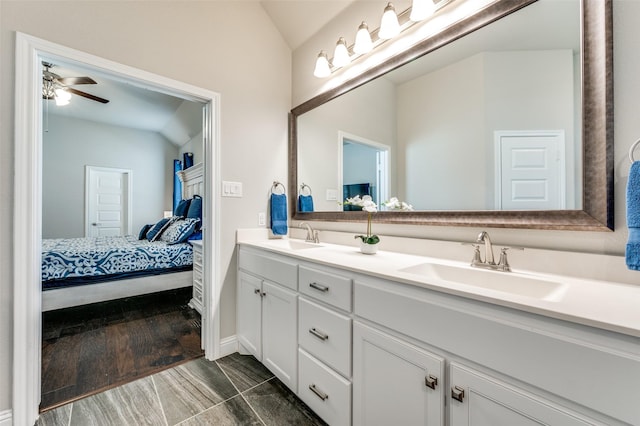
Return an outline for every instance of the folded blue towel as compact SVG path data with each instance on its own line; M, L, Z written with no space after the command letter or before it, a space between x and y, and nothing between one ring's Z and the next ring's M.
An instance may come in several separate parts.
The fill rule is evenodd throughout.
M628 179L626 196L627 212L627 224L629 232L628 241L626 247L626 263L629 269L636 270L640 270L640 161L634 161L631 166Z
M301 212L312 212L314 211L313 200L312 196L310 195L299 195L298 200L298 210Z
M277 194L271 193L270 212L270 216L271 228L274 235L286 235L288 230L287 223L287 200L285 194Z

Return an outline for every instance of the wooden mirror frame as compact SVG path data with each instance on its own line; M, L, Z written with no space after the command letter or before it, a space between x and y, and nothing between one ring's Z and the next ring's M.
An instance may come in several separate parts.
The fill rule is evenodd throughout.
M613 116L613 73L612 0L581 0L582 49L582 120L583 160L583 210L511 211L488 210L484 211L447 211L379 212L376 216L376 222L402 224L416 224L436 226L466 226L504 228L573 230L582 231L609 231L614 229ZM289 115L289 179L290 209L294 220L358 222L366 220L366 212L299 212L297 208L298 183L297 176L297 117L404 64L439 48L537 1L533 0L501 0L450 27L343 84L319 95L292 109Z

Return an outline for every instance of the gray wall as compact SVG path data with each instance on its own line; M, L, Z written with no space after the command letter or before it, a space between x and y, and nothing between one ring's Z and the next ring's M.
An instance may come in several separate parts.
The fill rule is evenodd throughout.
M136 234L143 224L155 222L161 218L164 210L172 210L173 159L178 159L178 148L158 133L112 126L90 121L50 115L48 130L43 136L43 209L42 228L43 238L68 238L84 236L85 192L85 165L132 170L132 234Z
M220 271L223 281L220 309L222 338L235 334L235 229L257 226L258 212L267 210L267 194L273 180L287 181L287 114L291 106L291 51L259 3L255 1L147 2L74 1L3 1L0 6L0 199L0 295L0 411L11 408L13 336L13 247L14 127L15 31L19 31L130 66L220 93L221 175L223 179L243 183L244 198L222 199Z

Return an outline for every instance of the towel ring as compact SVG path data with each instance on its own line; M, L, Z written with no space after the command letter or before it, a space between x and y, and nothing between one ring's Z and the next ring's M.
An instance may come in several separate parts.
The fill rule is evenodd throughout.
M303 182L300 186L300 191L298 192L302 195L307 195L309 196L312 195L312 191L310 187L304 183ZM306 194L304 192L305 188L306 188L308 193Z
M629 159L631 163L635 162L635 160L633 156L633 153L635 149L640 143L640 139L639 139L635 142L634 142L630 148L629 153Z
M278 187L282 186L282 193L280 194L286 194L286 189L284 185L280 182L278 181L274 181L271 189L271 193L273 194L277 194L278 193L274 191L277 191Z

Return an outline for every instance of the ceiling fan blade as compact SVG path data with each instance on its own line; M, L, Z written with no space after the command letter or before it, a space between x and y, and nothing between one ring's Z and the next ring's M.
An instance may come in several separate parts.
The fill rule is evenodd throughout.
M92 95L69 87L68 86L65 90L69 92L70 93L75 94L82 97L106 104L107 102L108 104L109 100Z
M97 82L91 78L86 76L82 77L59 77L55 79L61 84L67 86L71 85L88 84L97 84Z

